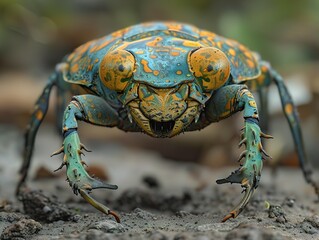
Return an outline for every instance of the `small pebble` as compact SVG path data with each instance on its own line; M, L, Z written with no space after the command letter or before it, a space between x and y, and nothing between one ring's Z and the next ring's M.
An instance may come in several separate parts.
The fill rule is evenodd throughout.
M276 222L281 223L283 223L287 222L286 218L283 216L279 216L276 218Z
M305 221L303 223L302 221L301 227L304 232L308 234L313 234L318 233L318 230L313 227L309 222Z
M82 217L80 215L77 214L75 215L70 219L74 222L79 222L80 221Z
M122 224L116 222L111 220L103 220L105 221L101 221L93 223L90 227L89 225L89 229L95 229L100 230L106 233L120 233L125 232L125 229Z
M319 230L319 215L313 215L313 216L305 218L304 222L305 221L306 221L310 223L311 225Z

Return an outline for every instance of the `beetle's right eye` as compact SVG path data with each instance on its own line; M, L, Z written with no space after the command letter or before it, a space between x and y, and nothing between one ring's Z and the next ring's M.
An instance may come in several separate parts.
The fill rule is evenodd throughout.
M135 65L135 61L134 57L130 52L123 50L115 50L106 54L103 59L100 66L99 72L100 78L103 83L107 88L120 92L124 90L128 84L129 79L132 77Z
M190 69L194 75L199 81L205 92L209 92L216 89L220 88L226 82L230 75L230 64L228 59L226 55L220 50L216 48L210 47L204 47L196 50L190 53L189 58L189 63Z

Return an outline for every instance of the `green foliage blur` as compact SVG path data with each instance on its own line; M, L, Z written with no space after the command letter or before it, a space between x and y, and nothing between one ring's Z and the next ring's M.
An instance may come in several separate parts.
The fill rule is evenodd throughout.
M263 58L269 61L278 68L305 64L319 61L319 0L311 0L294 1L288 0L263 0L259 1L247 0L227 0L223 1L213 0L164 0L160 1L150 0L60 0L0 0L0 71L11 69L20 70L36 71L52 69L62 58L66 54L84 42L107 34L118 29L145 21L164 20L172 20L190 23L224 36L235 39L261 54Z

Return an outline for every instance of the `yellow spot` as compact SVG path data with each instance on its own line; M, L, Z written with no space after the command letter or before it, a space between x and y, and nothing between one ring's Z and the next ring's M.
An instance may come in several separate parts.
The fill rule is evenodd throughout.
M71 61L75 55L75 52L72 53L68 56L67 61Z
M228 50L229 54L233 56L237 55L236 54L236 51L235 50L231 48L231 49Z
M226 44L232 47L234 47L235 44L233 43L236 43L230 40L226 40L226 42L225 40Z
M239 45L239 49L244 52L250 51L245 47L246 46L241 45Z
M79 69L79 65L78 64L74 64L71 68L72 69L70 69L72 73L77 72Z
M171 54L173 56L179 56L180 54L180 52L176 51L172 51Z
M181 72L183 71L179 70L175 72L177 73L175 74L181 75L183 73Z
M266 66L262 66L261 70L263 71L261 72L267 72L268 70L268 69Z
M150 58L154 59L158 57L155 55L150 55Z
M252 93L247 90L247 91L246 95L251 98L253 98L253 97Z
M144 54L144 51L143 50L139 50L134 53L138 54Z
M147 62L144 58L143 60L142 58L141 63L143 66L144 71L148 73L153 72L149 67L148 64L148 60Z
M43 118L43 114L41 110L39 110L36 112L36 116L37 120L41 120Z
M290 103L289 103L285 105L285 111L288 115L292 114L293 110L293 105Z
M244 53L246 57L249 57L247 58L253 59L253 57L251 53L252 52L246 51Z
M100 60L98 59L99 58L95 59L95 63L96 63Z
M263 83L265 79L265 75L260 75L257 79L258 84L260 87Z
M250 102L249 100L249 105L256 108L257 106L256 107L256 102L252 100Z
M159 73L159 71L158 70L154 70L153 73L156 77Z
M252 61L248 59L246 61L247 65L251 68L254 68L255 67L255 63Z
M184 41L183 42L183 46L190 47L200 47L201 46L200 43L192 41L186 40Z
M105 47L111 42L113 41L113 39L109 39L111 40L106 41L99 45L95 45L90 49L90 53L98 51Z
M232 100L234 99L229 99L226 104L225 106L225 110L227 110L227 113L231 108L232 104Z
M84 54L86 52L93 42L94 41L90 41L78 47L75 51L80 55Z
M182 29L182 25L181 24L177 24L172 22L169 22L165 24L169 30L178 31L180 31Z
M147 46L152 47L157 47L159 42L163 40L162 39L161 37L158 37L154 39L154 40L147 43L146 44Z
M217 35L213 33L208 31L203 30L200 32L200 36L203 37L207 37L209 41L213 41L213 38Z
M217 42L217 47L220 49L222 49L222 42L218 41L220 42Z

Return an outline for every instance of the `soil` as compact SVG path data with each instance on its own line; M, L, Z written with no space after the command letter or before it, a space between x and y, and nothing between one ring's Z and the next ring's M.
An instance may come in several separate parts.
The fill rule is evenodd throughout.
M49 174L60 165L61 157L48 158L49 154L60 147L61 141L52 127L43 127L38 136L28 186L17 199L14 194L16 184L18 177L17 173L21 160L20 153L23 142L21 131L13 127L1 125L0 130L0 231L1 239L146 239L161 240L172 239L176 240L193 239L201 240L212 239L277 239L319 239L319 204L315 202L316 198L312 188L306 184L299 169L278 168L275 176L266 166L263 172L261 183L247 207L237 218L221 223L222 219L240 199L240 185L216 185L215 180L228 175L236 166L213 169L194 163L177 162L161 157L158 153L124 146L119 143L91 142L83 142L94 151L86 154L85 159L88 165L97 167L110 184L116 183L119 187L118 191L104 190L97 190L93 192L94 197L119 214L122 222L118 224L112 217L104 215L96 210L79 197L74 195L66 182L64 169L53 175Z

